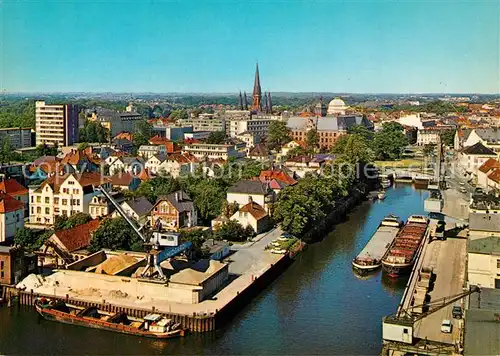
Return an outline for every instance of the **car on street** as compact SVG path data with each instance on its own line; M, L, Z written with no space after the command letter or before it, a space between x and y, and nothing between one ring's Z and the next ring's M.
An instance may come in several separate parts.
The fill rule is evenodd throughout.
M461 319L463 315L462 308L461 306L455 305L454 307L453 305L452 314L453 318L457 319Z
M450 320L445 319L445 320L442 321L441 326L441 332L446 333L451 333L452 331L452 324Z

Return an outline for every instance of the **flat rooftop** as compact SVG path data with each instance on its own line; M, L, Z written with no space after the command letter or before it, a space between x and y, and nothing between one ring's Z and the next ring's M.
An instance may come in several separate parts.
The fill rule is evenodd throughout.
M500 255L500 236L492 236L473 240L469 241L468 251L469 253L488 254Z

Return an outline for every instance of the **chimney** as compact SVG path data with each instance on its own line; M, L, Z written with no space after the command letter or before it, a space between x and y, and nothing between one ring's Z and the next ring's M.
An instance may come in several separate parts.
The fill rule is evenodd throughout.
M252 196L249 196L248 198L248 202L249 204L253 203L253 199Z

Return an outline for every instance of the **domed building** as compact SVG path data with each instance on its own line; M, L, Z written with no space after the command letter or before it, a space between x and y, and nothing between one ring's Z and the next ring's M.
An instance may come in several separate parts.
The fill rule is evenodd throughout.
M338 98L333 98L335 99L331 100L328 106L327 114L330 115L345 115L347 109L349 108L342 99Z

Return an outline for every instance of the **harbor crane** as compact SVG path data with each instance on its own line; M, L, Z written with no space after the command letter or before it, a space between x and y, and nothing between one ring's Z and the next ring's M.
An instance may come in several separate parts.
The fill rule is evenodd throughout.
M476 286L472 286L469 290L461 293L446 297L437 299L431 302L421 304L409 307L405 309L401 308L395 313L389 316L383 317L383 339L387 341L395 341L409 344L413 344L413 334L415 323L443 308L455 302L476 292L480 294L480 288ZM414 312L417 310L427 310L421 313Z
M166 278L160 265L165 260L190 250L192 246L192 242L188 241L178 245L179 235L180 234L172 232L162 232L160 228L156 231L146 231L145 225L139 226L128 216L121 206L104 187L100 186L96 188L99 191L109 200L116 210L124 219L143 242L148 252L148 257L147 266L140 276L143 277L152 277L155 270L158 274L159 278L165 280Z

